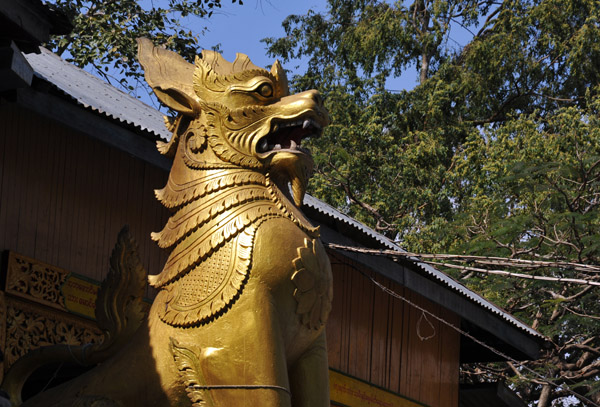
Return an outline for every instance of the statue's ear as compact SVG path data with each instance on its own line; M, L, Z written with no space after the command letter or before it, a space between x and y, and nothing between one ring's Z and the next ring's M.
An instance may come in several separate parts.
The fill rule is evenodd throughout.
M153 89L159 100L164 104L174 110L190 117L197 117L200 112L199 102L192 97L176 88L172 88L162 89L163 88L152 86Z
M193 88L193 83L194 65L186 61L176 53L154 45L148 38L138 38L138 59L144 70L147 83L151 86L160 101L172 109L188 116L197 117L200 111L200 107L195 95Z

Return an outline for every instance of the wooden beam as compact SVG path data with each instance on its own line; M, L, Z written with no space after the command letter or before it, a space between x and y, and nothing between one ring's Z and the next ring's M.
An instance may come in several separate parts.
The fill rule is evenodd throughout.
M8 41L4 46L0 46L0 92L12 89L14 89L31 85L34 71L20 51L16 44L12 41Z

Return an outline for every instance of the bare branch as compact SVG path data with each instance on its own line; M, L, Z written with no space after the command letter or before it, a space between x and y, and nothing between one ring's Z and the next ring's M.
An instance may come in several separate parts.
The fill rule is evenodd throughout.
M600 282L596 281L580 279L534 275L510 272L503 270L492 270L454 264L443 262L435 262L423 260L425 258L439 258L443 256L453 257L452 260L459 261L474 261L467 258L470 256L450 255L439 255L411 253L389 250L368 249L357 247L334 244L328 243L327 247L355 252L359 252L396 258L420 258L423 263L466 271L471 271L479 273L501 275L526 279L567 283L595 286L600 286ZM600 269L596 266L586 265L576 263L560 262L567 266L575 265L588 267L596 272ZM503 260L507 262L513 259L505 258ZM515 259L517 262L523 260Z

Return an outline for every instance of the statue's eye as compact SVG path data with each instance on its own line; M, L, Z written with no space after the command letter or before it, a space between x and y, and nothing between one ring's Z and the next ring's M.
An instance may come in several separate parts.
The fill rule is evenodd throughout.
M258 87L257 92L262 96L266 98L273 96L273 86L269 83L263 83Z

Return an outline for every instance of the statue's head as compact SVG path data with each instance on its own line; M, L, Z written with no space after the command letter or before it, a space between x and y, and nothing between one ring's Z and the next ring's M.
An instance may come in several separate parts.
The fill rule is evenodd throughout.
M270 71L255 66L246 55L239 54L233 63L226 61L219 53L212 51L202 51L202 58L197 57L194 65L189 63L175 53L155 46L147 39L138 39L139 59L145 71L145 78L163 104L180 114L175 119L169 120L168 126L173 133L171 142L159 144L159 150L164 154L179 157L191 168L202 169L233 167L242 167L269 174L277 184L284 188L291 184L295 203L300 206L313 166L313 162L309 152L301 146L303 140L310 137L318 137L330 120L318 92L313 90L290 96L286 76L279 62L275 62Z

